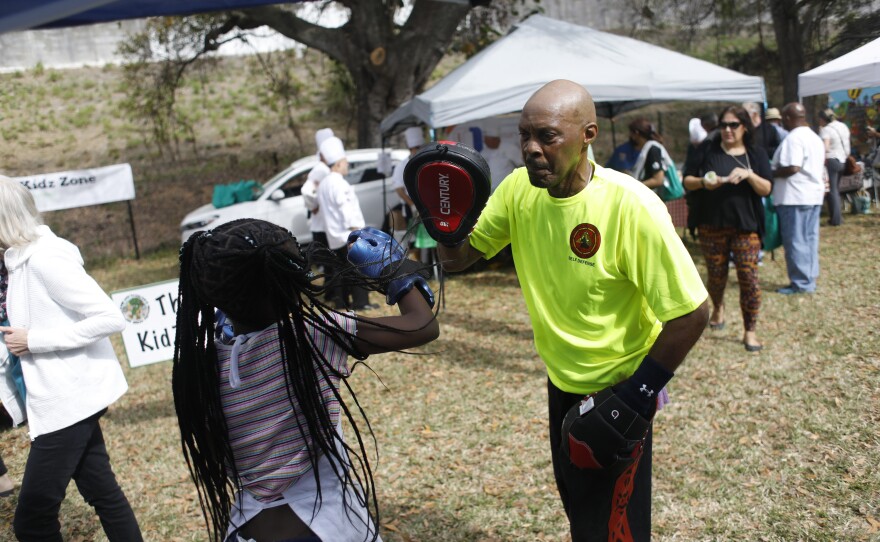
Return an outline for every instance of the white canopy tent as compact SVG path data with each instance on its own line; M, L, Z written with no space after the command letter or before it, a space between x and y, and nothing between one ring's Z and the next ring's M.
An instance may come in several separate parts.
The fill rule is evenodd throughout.
M470 121L519 111L533 92L549 81L563 78L579 82L593 94L599 116L611 117L652 102L685 100L708 101L766 101L762 77L744 75L725 68L644 42L540 16L534 15L516 26L510 33L476 55L425 92L409 101L383 120L380 127L383 135L390 135L412 125L423 124L433 128L451 126Z
M840 57L799 75L798 80L799 98L846 89L871 87L880 85L880 37L871 42Z

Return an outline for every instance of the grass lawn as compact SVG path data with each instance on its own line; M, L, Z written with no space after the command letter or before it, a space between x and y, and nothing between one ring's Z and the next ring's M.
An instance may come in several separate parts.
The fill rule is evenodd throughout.
M820 288L816 295L782 296L772 292L787 282L782 249L766 256L760 273L764 294L758 332L766 347L759 354L746 353L741 344L742 324L738 316L738 288L732 271L726 295L727 327L722 331L706 331L670 385L672 403L655 419L654 540L793 541L880 540L880 259L880 215L846 216L842 228L822 227ZM529 321L512 267L453 276L447 283L445 305L440 314L442 338L412 355L386 354L368 360L375 374L360 366L351 379L374 428L380 453L374 465L382 517L382 536L387 542L566 541L567 525L553 482L547 439L545 392L546 372L534 351ZM103 425L114 467L148 541L207 540L196 496L182 458L170 389L170 362L129 369L117 336L115 340L131 389L105 416ZM176 250L141 259L120 261L90 271L108 291L176 277ZM62 532L68 541L106 541L95 514L71 485L62 508ZM0 450L14 480L21 480L29 444L25 427L4 432ZM0 540L13 540L11 528L16 496L0 500ZM701 270L705 267L695 247L690 247Z

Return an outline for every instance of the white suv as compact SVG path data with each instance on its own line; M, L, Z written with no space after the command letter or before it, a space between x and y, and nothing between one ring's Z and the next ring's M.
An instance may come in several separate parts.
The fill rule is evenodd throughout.
M317 156L309 156L298 160L263 184L262 193L253 201L238 203L217 209L211 204L204 205L187 214L181 222L181 242L185 241L196 231L209 229L240 218L256 218L277 224L290 230L300 243L306 244L312 241L307 210L304 205L301 190L309 172L318 161ZM350 167L349 173L345 178L355 189L367 226L381 228L387 210L399 204L401 200L391 188L391 180L377 171L377 162L381 149L357 149L346 152ZM398 149L389 151L394 165L409 155L409 151Z

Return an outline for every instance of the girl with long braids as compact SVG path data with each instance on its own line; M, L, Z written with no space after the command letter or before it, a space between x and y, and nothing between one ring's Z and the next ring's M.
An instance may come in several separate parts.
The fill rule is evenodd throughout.
M334 542L380 540L375 516L378 510L364 438L355 422L353 411L363 412L347 381L347 356L363 361L369 354L406 349L433 341L440 333L433 311L433 295L418 264L406 259L403 248L383 232L370 228L354 231L349 238L348 265L344 272L387 294L387 303L398 305L400 316L366 318L330 309L319 300L325 288L309 268L330 251L314 249L305 254L289 231L264 221L245 218L193 236L181 248L179 302L172 384L184 455L199 493L200 503L213 541L315 541ZM340 424L344 417L355 433L351 445L344 440ZM354 409L343 400L339 385L346 384Z

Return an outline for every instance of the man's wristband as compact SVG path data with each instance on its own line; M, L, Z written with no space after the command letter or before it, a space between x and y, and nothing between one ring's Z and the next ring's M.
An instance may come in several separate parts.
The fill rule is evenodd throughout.
M706 178L701 178L700 180L702 188L704 189L706 188L705 179Z
M654 358L648 355L643 360L631 377L614 387L615 392L632 408L641 414L644 418L650 419L656 409L656 403L657 395L675 374L662 367Z

